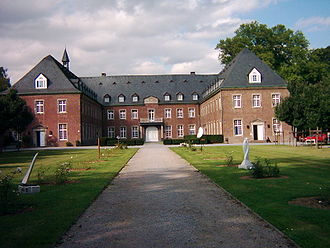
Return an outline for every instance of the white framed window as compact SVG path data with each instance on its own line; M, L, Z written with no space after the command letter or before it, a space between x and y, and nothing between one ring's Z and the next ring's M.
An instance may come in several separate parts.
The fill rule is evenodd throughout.
M253 68L249 74L249 83L261 83L261 73L255 68Z
M168 118L166 119L171 118L171 109L168 108L164 110L165 119L166 118Z
M132 136L131 134L132 138L139 138L139 127L137 126L133 126L131 127L132 131L131 129L132 132Z
M243 132L242 127L242 120L238 119L236 120L234 120L234 135L237 136L242 136Z
M182 95L184 94L181 93L177 94L177 100L179 101L183 101L184 96Z
M44 112L44 100L36 100L35 103L35 113L38 114L43 114Z
M68 139L67 124L58 124L59 140L66 140Z
M252 107L255 108L261 107L261 96L258 94L253 94L252 97Z
M119 119L126 119L126 110L120 110L119 113Z
M177 137L179 138L184 137L184 129L183 125L177 125Z
M123 95L119 95L118 98L118 102L121 103L125 102L125 96Z
M183 118L183 109L182 108L178 108L177 111L177 118Z
M109 126L108 129L108 137L111 138L115 138L115 127L113 126Z
M165 94L164 97L164 101L170 101L171 100L171 96L169 94Z
M191 124L188 126L189 130L189 135L195 135L196 133L196 125L195 124Z
M276 118L273 118L272 121L273 132L276 133L280 132L281 130L281 125L280 121Z
M120 138L126 138L127 129L126 126L121 126L120 129Z
M67 101L65 100L58 100L58 113L64 113L68 112L66 110L66 105Z
M234 108L241 108L241 95L233 95L233 104Z
M195 108L189 108L188 110L188 114L189 118L195 118Z
M197 101L199 97L199 95L197 93L193 93L192 97L193 101Z
M165 126L165 138L172 138L172 126Z
M132 102L138 102L139 100L139 98L137 94L136 94L132 96Z
M132 109L131 112L131 119L138 119L138 110L136 109Z
M107 119L110 120L114 120L114 110L107 110Z
M40 74L35 80L35 88L38 89L47 89L47 78L42 74Z
M274 107L278 105L279 103L280 105L281 97L280 93L273 93L272 96L272 107Z
M104 96L104 103L109 103L110 101L110 96L108 94Z

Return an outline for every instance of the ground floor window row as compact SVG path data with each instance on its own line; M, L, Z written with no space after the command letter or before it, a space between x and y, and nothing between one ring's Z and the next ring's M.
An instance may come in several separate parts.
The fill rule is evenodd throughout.
M272 128L272 132L275 136L276 135L282 132L282 126L281 122L277 119L272 117L272 121L271 125L269 124L266 125L266 122L258 121L246 124L246 129L249 130L255 140L263 140L266 138L264 137L266 128ZM235 136L242 136L244 128L243 119L234 119L233 122L233 132Z
M169 125L165 126L162 128L158 128L157 127L158 131L163 130L163 137L166 138L183 138L185 134L186 135L196 135L196 126L195 124L183 125L180 124L175 126ZM109 126L107 129L107 136L110 138L142 138L142 128L139 126L131 126L130 131L127 126L123 126L117 127L113 126ZM130 132L130 135L128 135L128 132Z

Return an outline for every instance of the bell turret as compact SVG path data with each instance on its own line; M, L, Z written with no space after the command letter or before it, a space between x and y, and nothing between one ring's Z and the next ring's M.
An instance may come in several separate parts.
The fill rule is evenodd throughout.
M69 66L70 60L67 52L65 48L62 59L63 66L67 68L69 71Z

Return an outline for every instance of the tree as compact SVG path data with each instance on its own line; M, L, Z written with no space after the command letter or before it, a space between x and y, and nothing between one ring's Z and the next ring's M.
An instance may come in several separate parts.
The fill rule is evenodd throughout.
M302 131L310 129L320 129L327 130L330 126L330 77L328 77L319 83L315 84L298 83L294 83L290 84L290 89L291 95L283 100L281 104L276 107L275 112L276 115L279 120L284 121L293 127L297 127L298 131Z
M216 49L220 50L219 58L222 63L227 64L244 48L248 48L256 54L274 70L286 79L288 79L293 73L299 75L299 70L294 67L302 62L307 60L309 50L308 49L309 42L304 36L302 32L288 29L282 24L277 25L271 28L264 24L260 24L255 21L250 23L241 25L235 32L235 36L232 38L228 38L224 40L220 40L216 47Z
M25 101L18 96L16 89L10 89L8 93L4 95L0 95L0 136L3 137L3 134L8 130L13 130L19 133L23 132L26 128L32 121L34 117L28 108ZM0 146L2 146L2 141L0 141Z
M8 77L7 73L7 69L4 69L4 67L0 67L0 92L10 87L10 79Z

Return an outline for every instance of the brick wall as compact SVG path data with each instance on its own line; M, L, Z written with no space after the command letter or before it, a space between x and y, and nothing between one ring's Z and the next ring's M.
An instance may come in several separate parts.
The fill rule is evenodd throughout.
M81 129L80 125L81 121L80 114L80 94L58 94L54 95L43 95L25 96L21 96L27 103L35 117L32 123L28 127L23 135L30 135L33 139L34 146L37 146L38 140L36 131L37 132L43 131L45 135L45 146L65 146L67 141L75 144L76 140L81 140ZM63 140L60 140L59 135L59 124L66 124L66 135ZM43 101L43 113L36 113L36 105L37 101L41 102ZM64 108L62 113L59 112L59 100L65 100L67 105L62 108ZM39 105L39 112L42 106Z
M107 137L107 128L111 126L115 128L115 137L120 135L119 130L121 126L127 126L127 138L131 138L131 126L139 126L140 138L145 138L145 129L147 126L140 123L142 117L143 118L148 119L148 110L154 110L155 116L156 121L161 119L165 126L172 126L172 138L179 138L177 134L177 129L178 125L183 125L184 135L187 135L189 132L189 125L195 125L195 130L196 134L199 126L199 106L196 104L168 104L164 105L154 104L144 104L146 105L128 106L118 106L108 107L104 108L103 115L105 117L104 121L103 130L103 135ZM159 138L165 138L164 134L165 130L160 125L156 125L159 130ZM114 110L114 120L108 120L107 115L107 110ZM120 110L126 110L126 119L123 120L119 118L119 114ZM171 109L171 118L165 118L165 109ZM132 119L132 110L138 110L138 119ZM183 114L183 118L177 118L177 113L178 109L182 109ZM195 117L189 117L189 109L194 109L195 113Z

